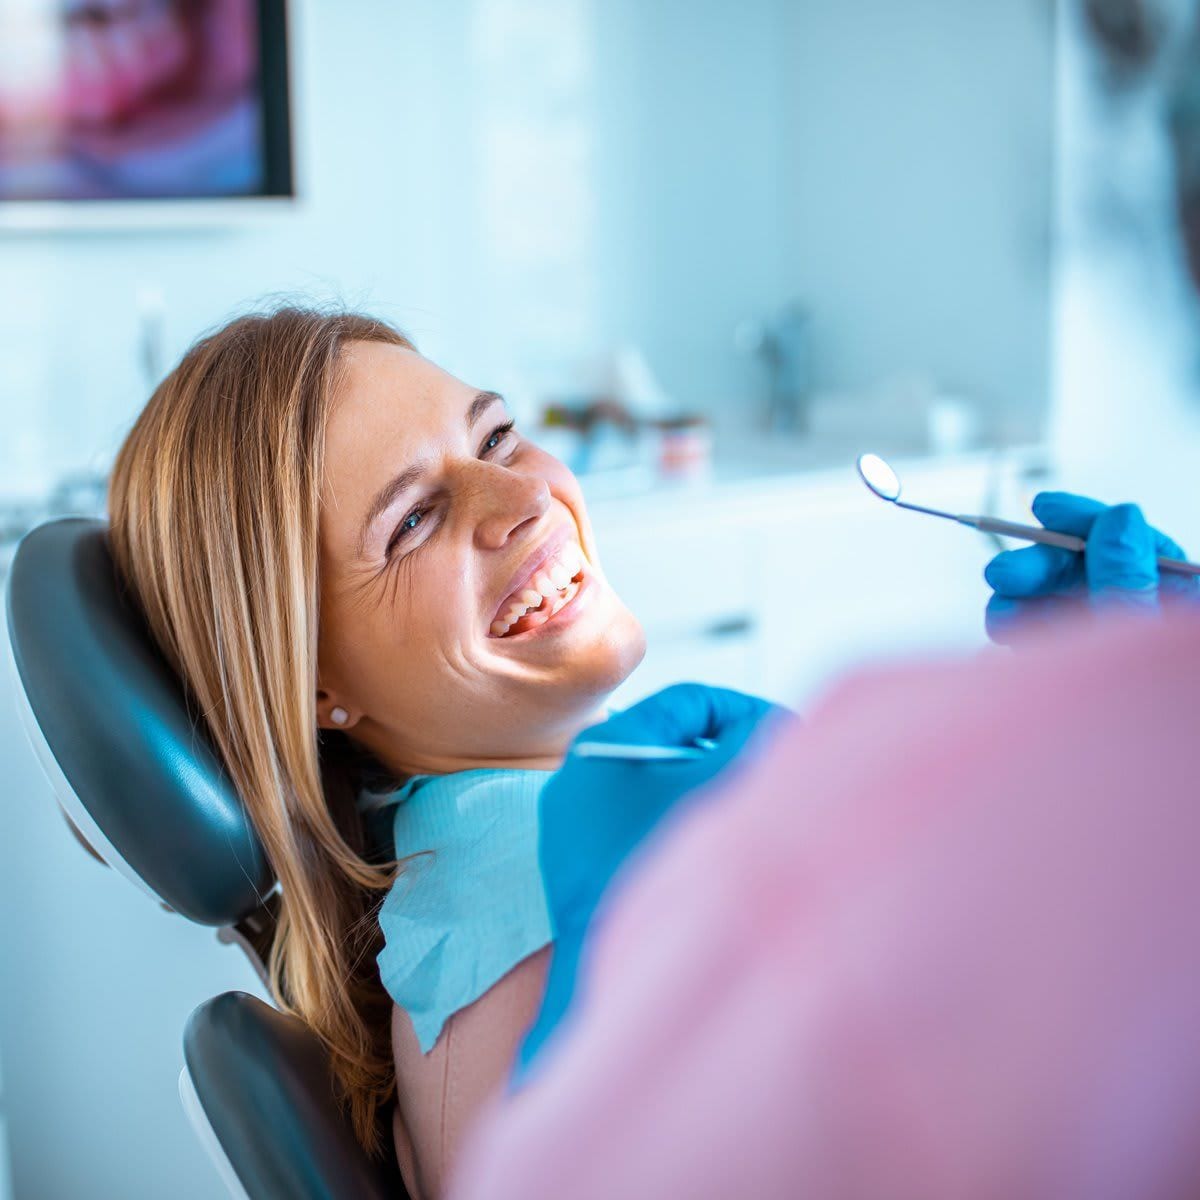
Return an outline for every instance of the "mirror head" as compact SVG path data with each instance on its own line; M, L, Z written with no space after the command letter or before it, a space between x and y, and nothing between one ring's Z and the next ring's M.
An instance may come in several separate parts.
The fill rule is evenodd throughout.
M857 467L860 476L869 489L882 499L891 502L897 501L901 493L901 485L897 474L884 459L872 452L858 456Z

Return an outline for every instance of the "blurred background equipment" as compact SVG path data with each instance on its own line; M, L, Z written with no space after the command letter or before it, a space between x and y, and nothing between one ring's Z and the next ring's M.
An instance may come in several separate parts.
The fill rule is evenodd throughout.
M749 319L738 324L735 335L738 348L758 358L762 364L767 378L767 398L764 427L768 432L805 433L811 431L807 406L811 375L810 321L807 311L796 301L785 306L772 318L762 321Z

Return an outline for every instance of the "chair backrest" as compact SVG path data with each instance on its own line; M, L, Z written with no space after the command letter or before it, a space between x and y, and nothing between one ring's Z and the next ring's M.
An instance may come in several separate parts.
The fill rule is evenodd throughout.
M391 1149L391 1123L380 1119L387 1160L378 1164L367 1158L334 1105L328 1056L313 1033L301 1022L242 992L228 992L204 1003L191 1014L184 1033L185 1067L179 1079L184 1105L203 1140L212 1139L208 1147L233 1194L257 1200L403 1200L408 1195Z
M208 925L231 925L261 907L276 882L261 844L228 777L196 716L189 712L181 684L152 643L142 618L120 594L102 521L69 517L39 526L23 537L10 566L7 590L9 642L19 684L18 697L29 735L67 815L100 857L162 903L191 920Z
M89 848L166 907L194 921L232 931L254 959L253 930L272 925L275 879L260 841L204 729L188 705L181 683L157 650L139 613L121 594L102 521L68 517L44 524L25 535L12 559L7 586L8 639L26 730L70 822ZM201 1134L212 1130L233 1173L225 1178L253 1200L316 1200L323 1197L403 1200L405 1194L393 1153L377 1164L365 1155L334 1099L327 1053L306 1025L242 993L226 993L197 1008L185 1030L186 1102Z

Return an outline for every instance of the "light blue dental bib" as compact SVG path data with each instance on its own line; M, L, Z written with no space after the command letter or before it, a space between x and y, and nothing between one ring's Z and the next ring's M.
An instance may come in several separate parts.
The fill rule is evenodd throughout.
M378 916L386 943L377 958L383 984L394 1001L410 1015L423 1054L431 1050L449 1017L478 998L522 960L552 941L552 934L538 862L538 798L551 772L525 769L476 769L439 776L416 776L388 796L364 793L358 807L365 811L396 805L393 827L396 859L413 855L384 900Z

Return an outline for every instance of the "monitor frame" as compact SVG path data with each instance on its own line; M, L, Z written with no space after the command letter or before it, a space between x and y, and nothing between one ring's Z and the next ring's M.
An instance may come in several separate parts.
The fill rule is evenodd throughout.
M228 227L273 220L296 211L302 202L296 171L296 107L293 83L293 24L287 0L256 0L259 20L259 84L263 104L265 191L256 195L95 199L6 200L0 197L0 235L15 233L62 233L118 231L129 232Z

